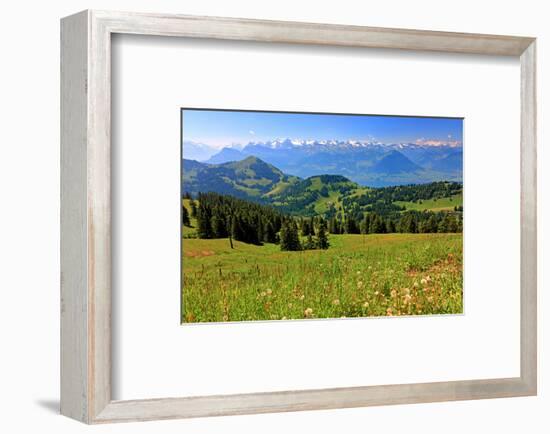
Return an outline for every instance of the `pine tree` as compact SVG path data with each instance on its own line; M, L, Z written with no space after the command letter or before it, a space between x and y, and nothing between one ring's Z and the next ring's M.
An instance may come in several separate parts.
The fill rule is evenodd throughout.
M212 231L213 233L213 238L225 238L227 235L227 231L225 219L221 215L215 214L214 214L211 220Z
M302 244L303 250L312 250L316 248L316 243L315 243L311 234L310 232L307 237L306 242Z
M194 218L198 217L197 216L197 206L195 201L194 200L190 200L191 213L191 217Z
M300 240L299 239L297 226L295 220L285 220L282 225L280 235L280 246L281 250L286 251L296 251L301 250Z
M213 233L211 223L211 216L208 209L200 204L196 213L197 225L197 233L199 238L213 238Z
M316 244L319 249L328 249L329 245L328 236L327 238L326 231L326 225L324 221L321 221L321 222L318 229L317 236Z
M301 230L302 236L306 236L311 235L311 229L310 222L307 220L309 219L305 219L301 220Z
M185 226L191 227L189 226L191 225L189 215L186 207L182 204L182 224Z

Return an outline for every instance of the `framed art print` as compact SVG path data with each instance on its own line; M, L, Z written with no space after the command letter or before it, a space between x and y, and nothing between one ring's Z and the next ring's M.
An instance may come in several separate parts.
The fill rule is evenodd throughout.
M87 423L97 423L536 395L536 189L535 42L533 38L221 18L85 11L62 20L62 255L61 322L62 413Z

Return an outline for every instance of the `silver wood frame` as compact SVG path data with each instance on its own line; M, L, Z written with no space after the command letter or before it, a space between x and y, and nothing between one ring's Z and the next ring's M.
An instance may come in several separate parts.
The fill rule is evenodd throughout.
M97 423L288 411L536 395L537 387L537 327L536 130L536 38L377 28L350 26L189 16L92 11L84 11L63 19L61 25L61 408L62 414L87 423ZM111 397L111 204L110 176L111 118L111 37L113 33L325 45L436 51L519 57L521 65L521 272L521 376L509 378L260 393L232 395L113 401Z

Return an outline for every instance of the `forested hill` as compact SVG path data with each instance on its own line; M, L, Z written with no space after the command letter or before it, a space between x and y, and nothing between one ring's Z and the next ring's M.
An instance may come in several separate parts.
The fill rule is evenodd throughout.
M240 161L219 164L206 164L191 160L182 160L182 191L194 197L201 193L211 192L227 195L265 205L270 205L284 213L299 216L322 216L328 218L349 215L361 215L366 212L375 212L381 215L389 215L408 210L433 210L437 211L454 210L462 207L462 183L442 181L431 183L374 188L361 186L342 175L320 175L303 179L285 174L280 170L256 157L248 157Z

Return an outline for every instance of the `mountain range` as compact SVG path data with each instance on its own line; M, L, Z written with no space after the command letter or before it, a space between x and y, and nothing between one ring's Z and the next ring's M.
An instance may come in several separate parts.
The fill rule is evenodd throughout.
M210 147L192 142L184 142L183 155L185 159L192 159L211 164L221 164L240 161L252 156L276 167L285 174L302 178L323 175L342 175L363 186L380 187L393 185L416 184L445 180L462 182L463 152L462 144L452 143L440 143L434 144L410 143L385 144L374 142L347 140L300 140L287 138L263 142L250 142L242 147L225 147L218 151Z
M182 159L182 191L196 196L200 192L214 192L260 203L272 205L283 211L299 215L312 215L325 213L331 208L337 209L349 198L353 202L361 196L367 194L374 189L362 186L344 176L327 174L310 176L305 179L287 173L255 156L249 156L239 161L231 161L219 164L205 163L186 159ZM419 167L401 153L395 150L388 153L373 166L372 172L390 175L394 173L400 174L399 169L417 171Z

